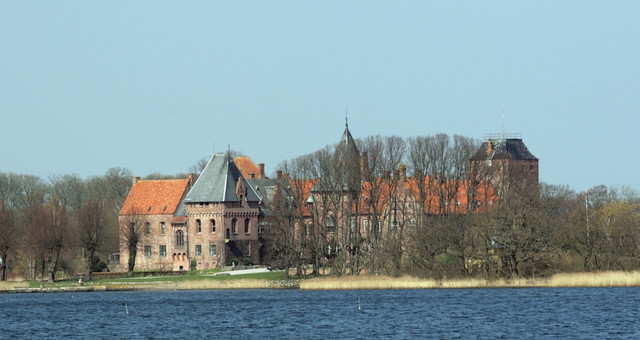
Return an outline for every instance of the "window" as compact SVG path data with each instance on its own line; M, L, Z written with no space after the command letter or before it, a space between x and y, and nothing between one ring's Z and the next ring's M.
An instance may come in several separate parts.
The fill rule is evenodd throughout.
M178 230L175 235L176 241L176 246L179 247L183 247L184 245L184 234L182 230Z
M201 221L200 219L196 219L196 221L197 233L201 233L202 229Z
M329 231L335 231L335 224L333 216L329 215L330 216L327 216L326 226L328 230Z
M151 257L151 246L144 246L144 251L145 257Z
M136 226L134 222L131 222L130 225L130 230L132 234L136 233Z
M232 220L232 230L231 230L233 234L237 234L236 226L237 222L237 220L238 219L234 218Z
M165 257L167 256L166 249L166 245L160 245L159 247L159 251L160 257Z
M209 255L212 256L216 256L216 245L210 245L209 250Z
M195 255L198 256L202 256L202 246L200 245L195 245Z
M166 232L166 227L165 222L161 222L161 233L163 236Z
M245 234L249 234L250 232L250 220L248 217L246 220L245 218L244 226L244 230Z
M215 233L216 232L216 228L215 221L216 220L212 219L210 220L211 232L211 233Z
M149 221L148 223L147 221L145 224L145 230L146 234L150 234L151 230Z

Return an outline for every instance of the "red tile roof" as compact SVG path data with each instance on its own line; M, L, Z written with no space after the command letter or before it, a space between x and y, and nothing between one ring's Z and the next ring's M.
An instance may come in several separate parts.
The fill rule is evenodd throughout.
M142 215L170 215L174 214L182 198L186 193L189 188L190 179L174 179L170 180L140 180L133 185L120 211L120 215L129 215L133 214Z
M251 178L251 174L254 174L257 179L259 175L259 169L252 161L249 157L245 156L237 156L234 160L235 164L241 172L243 176L247 179Z
M424 213L432 214L468 213L468 198L469 180L450 180L441 184L430 176L426 176L424 182ZM373 179L376 182L364 182L362 186L362 199L358 208L359 212L371 212L375 206L376 211L381 212L386 209L393 196L400 197L410 195L413 199L418 200L420 191L418 182L412 176L403 181L397 182L384 180L380 178ZM498 201L498 196L491 184L487 182L480 182L475 189L475 200L480 204L492 204ZM311 195L311 189L317 180L302 181L302 193L305 200ZM292 181L292 187L298 188L301 184ZM310 212L304 207L303 212L305 216L309 216ZM482 205L479 210L486 211L490 207ZM448 202L440 202L440 196L447 198Z

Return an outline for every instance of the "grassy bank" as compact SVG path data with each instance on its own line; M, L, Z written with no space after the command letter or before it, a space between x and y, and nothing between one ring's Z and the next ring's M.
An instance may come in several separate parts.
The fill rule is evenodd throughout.
M549 278L502 280L489 281L480 279L466 279L444 280L422 279L407 276L396 278L381 276L330 277L324 278L318 277L300 282L300 289L307 290L339 290L362 289L423 289L446 288L507 288L530 287L623 287L640 286L640 272L617 272L573 273L567 273L557 274Z

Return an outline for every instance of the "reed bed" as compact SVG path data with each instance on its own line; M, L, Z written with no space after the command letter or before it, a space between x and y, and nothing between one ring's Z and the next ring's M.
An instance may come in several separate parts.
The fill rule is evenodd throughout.
M640 272L636 271L632 272L612 271L610 272L578 273L565 273L553 275L552 277L539 279L523 278L508 280L503 279L490 281L481 279L461 279L445 280L423 279L407 276L395 278L384 276L371 276L367 275L351 277L329 277L323 278L319 277L299 282L301 290L345 290L368 289L428 289L441 288L448 289L483 288L512 288L535 287L621 287L640 286Z
M568 273L556 274L547 280L547 286L552 287L627 287L640 286L640 272L638 271L629 272L617 271L607 271L605 272L575 273Z
M1 282L0 280L0 291L10 291L16 289L28 288L29 287L29 283L25 281L8 281Z
M259 289L274 288L274 285L273 281L266 280L246 279L247 280L242 279L240 280L191 280L175 282L164 286L178 290L194 290L217 289Z

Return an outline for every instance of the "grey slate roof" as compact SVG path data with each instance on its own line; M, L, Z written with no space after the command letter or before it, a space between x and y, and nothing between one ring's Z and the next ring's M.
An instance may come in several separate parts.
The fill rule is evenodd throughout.
M240 171L229 157L225 154L214 154L187 195L186 194L185 203L216 202L238 202L239 199L236 194L236 187L238 179L241 179L246 189L246 200L250 202L259 202L260 198L242 175Z
M353 138L350 132L347 124L345 124L345 129L338 145L338 150L341 150L341 152L348 156L355 157L360 155L359 151Z
M270 215L273 214L271 204L275 195L278 181L280 184L280 192L283 197L292 196L293 194L288 192L289 188L289 183L287 180L281 179L280 180L276 179L267 178L265 179L247 179L248 182L253 188L260 198L263 205L263 210L266 215Z
M488 142L484 142L476 154L472 158L472 160L501 159L511 159L522 160L537 161L538 159L528 149L521 139L505 139L505 140L492 141L494 153L490 155L487 154Z

